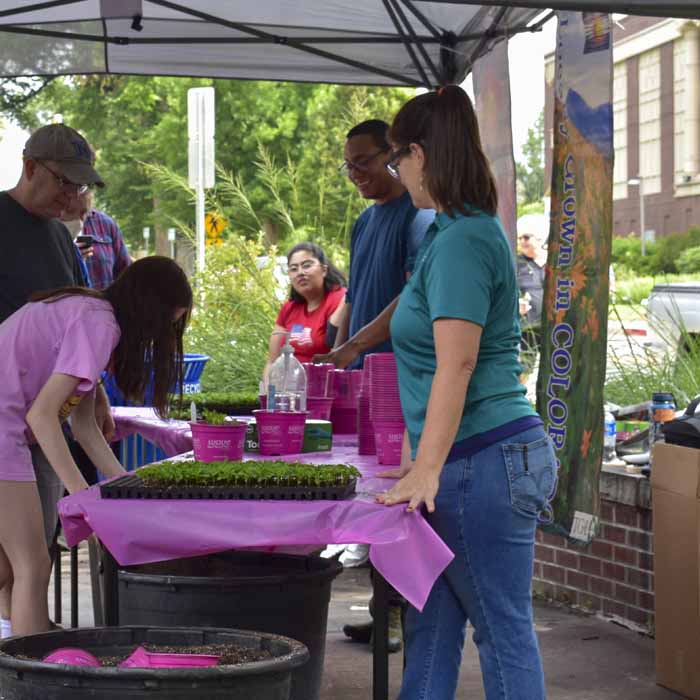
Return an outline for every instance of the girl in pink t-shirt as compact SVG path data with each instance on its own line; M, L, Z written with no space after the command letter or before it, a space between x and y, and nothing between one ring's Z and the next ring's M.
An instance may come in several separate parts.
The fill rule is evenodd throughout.
M12 630L19 636L49 630L47 595L50 571L41 506L29 447L36 442L70 494L88 487L70 454L60 423L70 416L72 433L100 472L110 477L125 473L95 422L95 387L103 371L109 366L121 391L128 397L139 401L150 378L154 377L153 405L162 416L168 412L168 389L182 378L183 356L182 338L192 304L192 292L185 273L169 258L154 256L137 261L103 292L76 287L40 294L0 325L0 525L0 588L14 579L12 598Z

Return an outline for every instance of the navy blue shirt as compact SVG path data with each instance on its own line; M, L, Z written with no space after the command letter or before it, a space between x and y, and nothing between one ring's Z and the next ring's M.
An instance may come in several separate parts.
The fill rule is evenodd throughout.
M349 328L350 336L377 317L400 293L406 281L406 277L413 269L416 254L427 229L435 217L434 210L419 210L414 207L409 194L405 192L402 196L383 204L373 204L359 216L352 230L350 257L350 277L346 298L351 305ZM392 352L391 341L373 347L369 352ZM365 352L350 367L362 367Z

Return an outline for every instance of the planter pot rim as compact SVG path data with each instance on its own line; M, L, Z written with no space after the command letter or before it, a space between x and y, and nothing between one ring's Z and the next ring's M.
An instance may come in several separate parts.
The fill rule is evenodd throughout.
M80 628L73 630L62 630L5 639L0 644L0 669L9 669L21 672L44 673L56 676L63 676L101 679L124 678L151 680L166 679L179 680L177 679L209 680L239 676L253 676L276 671L285 672L303 665L309 660L309 652L305 645L298 641L280 635L227 628L199 627L162 627L131 625L111 629L123 631L147 630L171 633L199 631L210 633L228 633L235 632L236 636L285 642L290 645L290 652L270 659L227 666L161 669L102 667L86 667L62 664L46 663L38 659L20 659L9 654L4 649L21 639L38 639L64 635L69 632L80 632L101 631L107 634L111 628Z

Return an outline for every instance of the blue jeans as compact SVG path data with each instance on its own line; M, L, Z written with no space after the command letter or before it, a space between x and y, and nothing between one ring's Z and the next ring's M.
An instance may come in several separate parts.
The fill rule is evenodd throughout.
M455 558L435 583L422 612L409 608L406 623L406 664L399 700L453 700L456 690L467 621L473 626L487 700L543 700L545 693L540 653L534 627L531 592L537 515L545 508L556 481L556 463L552 444L540 426L507 438L469 457L446 463L442 471L435 512L426 516L430 524L455 554Z

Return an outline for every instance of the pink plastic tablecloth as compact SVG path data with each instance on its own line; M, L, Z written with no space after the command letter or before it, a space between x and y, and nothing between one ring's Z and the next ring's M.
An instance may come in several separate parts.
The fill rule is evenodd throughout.
M366 543L371 545L370 558L377 570L415 607L422 609L433 583L454 556L418 511L408 514L403 506L387 507L374 502L374 494L389 487L394 481L373 476L383 468L373 456L360 456L353 445L335 447L332 453L310 453L287 458L310 463L352 463L362 472L355 498L342 501L286 501L128 500L101 500L98 486L62 499L59 504L59 512L68 544L72 546L95 532L120 565L124 566L207 554L234 548L272 548L280 546L324 546L330 543ZM128 421L147 439L152 440L156 431L161 437L167 425L155 426L149 417L138 418L133 413Z

